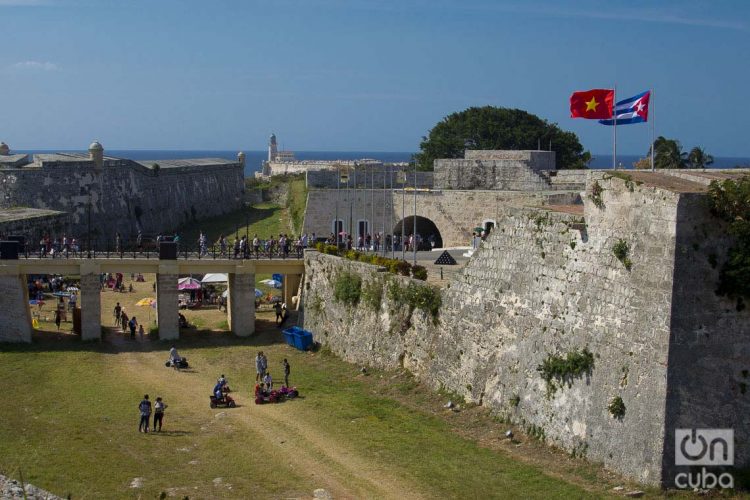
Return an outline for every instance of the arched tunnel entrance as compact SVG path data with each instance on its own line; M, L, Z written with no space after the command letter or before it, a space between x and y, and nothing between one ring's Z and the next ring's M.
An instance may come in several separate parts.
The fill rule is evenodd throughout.
M430 219L420 216L416 216L416 223L417 233L421 238L421 243L418 250L430 250L433 246L430 241L434 240L434 248L443 248L443 243L441 235L436 225ZM414 216L407 216L406 218L398 222L394 228L393 234L400 237L403 228L405 237L409 237L414 231Z

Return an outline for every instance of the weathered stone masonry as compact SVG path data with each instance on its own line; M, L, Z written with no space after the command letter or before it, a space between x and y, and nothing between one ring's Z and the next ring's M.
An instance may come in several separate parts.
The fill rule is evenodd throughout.
M306 258L305 324L321 342L349 361L391 368L402 366L437 388L442 385L511 418L515 422L542 430L548 442L576 452L641 482L671 484L674 473L674 428L733 427L736 443L748 443L750 395L742 394L743 375L750 367L750 312L736 310L734 302L713 293L726 243L724 228L709 214L701 193L678 193L660 188L626 183L601 172L591 173L604 189L601 209L586 201L584 217L548 211L511 209L450 288L444 290L439 327L417 309L409 323L387 299L377 313L366 307L348 308L332 300L333 278L344 267L361 274L366 282L381 277L372 267L310 252ZM536 368L551 354L562 356L587 347L595 356L591 372L550 393ZM611 250L620 238L628 244L632 268L629 272ZM627 407L623 419L612 417L607 405L618 395ZM741 467L750 463L746 446L736 446L736 464ZM719 266L711 267L709 254L719 255Z
M96 237L110 239L119 231L123 236L136 234L139 229L146 234L172 230L189 221L222 214L235 210L241 206L244 193L243 163L217 159L159 161L160 169L154 169L151 162L140 163L125 159L105 158L102 167L98 169L85 155L53 155L35 155L33 163L10 167L6 163L0 171L0 207L24 206L62 211L70 214L68 229L80 239L86 234L88 226L88 211L90 202L92 231Z

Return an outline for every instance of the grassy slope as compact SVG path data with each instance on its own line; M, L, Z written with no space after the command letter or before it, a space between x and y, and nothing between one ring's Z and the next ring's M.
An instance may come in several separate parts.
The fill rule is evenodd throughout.
M586 496L582 490L495 451L486 450L452 432L443 419L410 408L389 397L378 396L369 377L358 377L357 368L326 354L303 354L270 339L261 348L268 353L272 371L277 371L282 358L287 356L293 368L293 383L299 386L305 398L282 405L252 406L247 394L253 379L251 360L259 347L240 340L222 338L213 345L203 337L179 341L181 350L198 370L194 373L176 373L162 367L166 344L64 344L52 351L47 343L0 352L0 376L4 380L19 380L18 389L26 395L17 405L3 405L0 411L0 471L15 476L20 467L28 481L56 492L80 498L128 497L135 492L127 486L134 477L145 477L144 496L152 498L171 487L179 487L192 497L221 496L283 496L310 493L321 482L276 449L278 445L256 432L256 426L274 427L280 441L286 437L304 454L308 438L330 444L313 450L327 476L338 477L355 496L378 497L384 493L337 462L337 449L351 460L372 463L365 469L383 469L386 476L397 471L399 478L415 487L410 492L416 497L501 497L509 491L522 492L526 498ZM163 396L169 405L166 426L170 433L145 435L137 434L137 404L144 391ZM219 370L227 373L242 406L223 419L213 416L222 410L208 410L206 396ZM220 476L233 490L217 489L212 480ZM314 436L306 436L298 424L314 428ZM241 424L245 416L250 425Z

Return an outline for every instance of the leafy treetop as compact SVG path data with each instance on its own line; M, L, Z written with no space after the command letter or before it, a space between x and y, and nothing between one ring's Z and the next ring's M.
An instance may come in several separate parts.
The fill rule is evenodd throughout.
M547 148L550 144L555 152L558 168L585 168L591 159L590 152L584 152L576 134L560 129L557 124L551 123L523 110L489 106L469 108L463 111L454 113L444 118L430 130L428 137L424 137L420 145L421 152L414 156L421 170L433 170L433 160L441 158L463 158L465 149L516 150L536 150L540 145Z

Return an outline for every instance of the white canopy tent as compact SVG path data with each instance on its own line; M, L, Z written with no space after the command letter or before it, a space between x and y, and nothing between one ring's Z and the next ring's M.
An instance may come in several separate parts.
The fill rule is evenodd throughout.
M205 275L201 281L201 283L205 284L210 283L224 283L228 282L228 275L225 273L210 273Z

